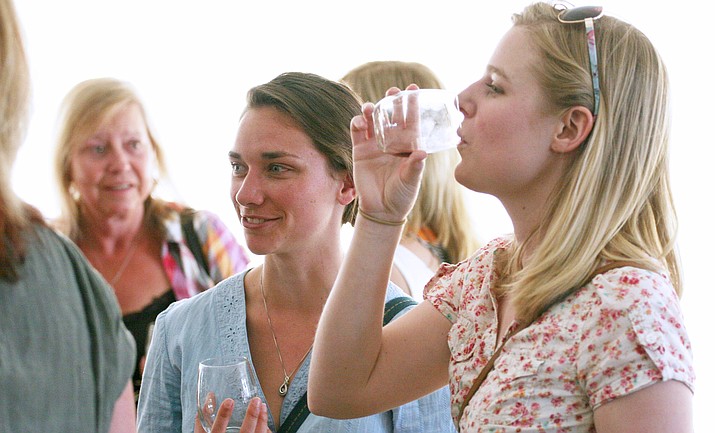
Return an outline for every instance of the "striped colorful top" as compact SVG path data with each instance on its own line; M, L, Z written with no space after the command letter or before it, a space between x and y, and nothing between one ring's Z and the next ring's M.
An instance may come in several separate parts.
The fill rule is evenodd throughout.
M195 231L208 266L208 272L204 269L191 252L181 226L180 213L178 209L174 216L165 221L166 240L162 246L162 262L177 300L188 298L209 288L226 278L245 270L249 262L249 257L245 250L237 241L226 225L213 213L206 211L198 210L194 212L193 225Z

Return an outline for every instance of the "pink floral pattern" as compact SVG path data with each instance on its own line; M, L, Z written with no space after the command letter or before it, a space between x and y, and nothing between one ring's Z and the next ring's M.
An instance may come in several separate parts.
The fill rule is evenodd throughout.
M561 303L555 306L533 324L510 339L486 379L465 410L460 423L461 432L594 432L593 411L600 405L660 381L678 380L693 390L694 376L691 346L686 332L678 298L667 276L637 268L623 267L602 274ZM471 385L497 346L495 304L490 291L493 276L492 267L494 252L509 245L509 239L500 238L491 242L469 259L457 265L444 264L425 288L425 298L453 323L447 340L451 351L450 378L452 413L455 417Z

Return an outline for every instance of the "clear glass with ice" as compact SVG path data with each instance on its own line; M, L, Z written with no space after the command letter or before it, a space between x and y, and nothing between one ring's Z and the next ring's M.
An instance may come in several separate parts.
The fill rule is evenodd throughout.
M431 153L456 147L460 141L457 131L463 119L456 94L442 89L419 89L415 90L405 90L393 95L385 97L376 103L373 115L376 141L382 151L395 154L408 153L419 149Z

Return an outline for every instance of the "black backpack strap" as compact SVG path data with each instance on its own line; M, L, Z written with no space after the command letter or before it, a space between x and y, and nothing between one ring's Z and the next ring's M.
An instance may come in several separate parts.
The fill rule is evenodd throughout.
M296 433L310 413L307 404L307 391L297 403L284 422L278 430L278 433Z
M280 427L277 433L296 433L310 413L307 404L307 392L301 398ZM417 305L417 302L410 297L406 296L401 296L388 301L385 305L383 321L383 326L390 322L396 315L408 306Z
M410 306L417 305L417 302L413 298L406 296L399 296L388 301L385 305L385 310L383 320L383 326L387 325L394 317L404 309Z
M185 240L188 247L197 261L197 262L208 275L211 275L209 265L203 252L201 243L194 228L193 222L193 218L195 211L191 209L187 209L181 212L180 216L182 231Z

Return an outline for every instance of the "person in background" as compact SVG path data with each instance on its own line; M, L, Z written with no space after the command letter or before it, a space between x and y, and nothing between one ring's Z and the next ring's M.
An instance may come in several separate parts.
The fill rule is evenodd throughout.
M0 0L0 166L0 432L65 432L134 433L134 408L130 378L134 360L134 341L122 322L116 298L111 289L90 265L73 243L50 228L39 211L22 201L11 188L11 173L18 150L24 138L30 89L28 66L14 4L11 0Z
M353 420L339 420L311 415L306 405L306 392L312 345L318 319L337 275L343 256L340 238L342 224L354 222L356 208L349 123L352 117L360 113L360 100L347 86L313 74L290 71L252 89L247 94L247 105L240 119L236 140L229 154L232 199L250 251L264 257L261 265L225 280L209 291L174 304L157 317L154 340L149 352L138 407L138 430L143 433L191 432L196 428L198 364L204 359L221 356L248 358L255 369L260 387L259 394L267 408L263 423L254 426L258 430L338 433L345 432L449 432L455 430L449 414L449 394L446 387L418 400L386 409L377 414ZM387 292L383 299L382 320L390 320L389 315L416 304L396 286L385 281ZM256 401L254 417L260 406Z
M669 114L668 80L665 66L649 39L630 24L603 14L600 7L569 8L539 1L513 16L513 27L506 32L494 52L483 76L459 94L460 108L465 117L459 132L461 161L454 172L458 182L475 191L494 195L501 201L513 222L514 236L496 238L459 265L443 264L425 289L425 301L384 329L378 318L393 253L405 218L415 200L426 157L424 150L396 156L380 152L373 137L370 104L352 122L355 180L360 206L351 244L319 323L309 377L309 408L318 415L347 418L368 415L417 397L449 383L452 397L452 414L461 432L692 432L693 359L679 299L682 288L675 241L676 221L668 174Z
M55 167L63 208L57 227L76 243L91 263L113 287L118 299L125 323L135 339L137 360L133 377L135 393L138 397L145 354L155 317L174 301L190 297L213 286L218 282L245 269L249 261L247 253L220 219L210 212L194 210L184 205L152 196L154 188L167 174L163 151L150 128L143 105L135 89L129 83L112 78L96 78L79 83L65 97L60 114L60 128L55 157Z
M416 202L409 215L394 257L391 280L419 301L423 300L423 288L442 262L457 263L465 259L478 248L478 243L466 205L462 186L454 180L453 172L460 158L456 148L430 154L427 159ZM393 87L404 88L411 84L428 89L444 89L443 84L432 70L420 63L396 61L373 61L361 65L349 71L341 80L354 90L365 102L375 103L384 97L387 90Z

